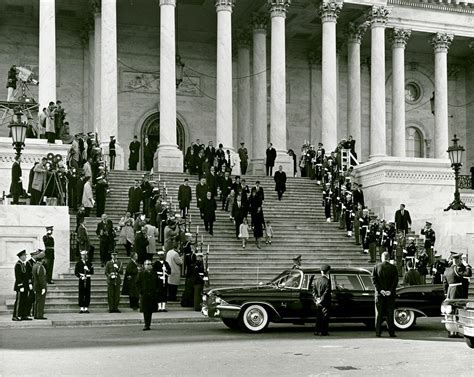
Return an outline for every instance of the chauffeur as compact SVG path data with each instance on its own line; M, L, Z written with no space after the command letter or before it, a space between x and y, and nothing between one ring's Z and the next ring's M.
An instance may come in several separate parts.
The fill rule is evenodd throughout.
M315 330L314 335L328 336L329 318L329 314L331 303L331 282L329 276L330 266L326 264L321 267L321 276L313 282L312 292L313 298L315 302L316 306L316 315Z

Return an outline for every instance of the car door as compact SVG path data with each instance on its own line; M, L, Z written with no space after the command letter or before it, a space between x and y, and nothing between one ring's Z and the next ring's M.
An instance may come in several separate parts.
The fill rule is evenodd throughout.
M358 318L365 318L366 314L366 309L369 293L365 291L357 273L336 273L331 275L332 289L332 298L331 317L352 321Z
M303 274L301 270L292 270L280 278L276 283L274 292L271 298L269 298L270 303L278 312L283 319L301 318L302 308L302 304L300 299L301 283L302 285Z
M316 315L316 308L314 303L314 299L312 293L312 287L314 280L318 278L314 273L305 273L303 278L303 282L300 293L300 297L302 310L301 316L304 318L310 318L314 319Z

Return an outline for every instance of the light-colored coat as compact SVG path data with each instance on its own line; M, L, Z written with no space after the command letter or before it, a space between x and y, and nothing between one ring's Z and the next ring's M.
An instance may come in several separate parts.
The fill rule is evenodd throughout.
M55 132L54 115L54 111L50 111L48 108L45 112L46 116L45 124L46 130L46 132Z
M92 187L90 181L87 181L84 185L84 187L82 199L82 205L86 208L93 208L95 203L93 196Z
M39 164L38 164L34 167L33 172L34 170L34 175L32 183L32 189L39 191L42 191L44 187L46 181L46 177L47 175L46 170L40 162Z
M83 171L84 177L90 177L92 176L92 172L90 163L87 161L83 166Z
M171 268L171 273L168 278L168 284L175 285L179 285L180 281L181 271L181 266L183 263L182 259L179 255L174 249L170 249L167 253L166 257L166 261L167 261Z
M158 228L152 225L147 224L145 226L148 238L149 243L147 247L147 252L150 254L155 255L156 253L156 238L158 235Z

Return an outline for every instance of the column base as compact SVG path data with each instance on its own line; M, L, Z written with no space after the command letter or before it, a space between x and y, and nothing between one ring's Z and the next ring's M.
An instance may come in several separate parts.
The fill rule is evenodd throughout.
M280 165L282 165L283 171L286 173L287 177L293 177L295 173L294 170L293 165L294 167L293 159L292 157L288 155L286 151L283 151L277 150L277 157L275 161L275 165L273 169L273 173L275 173L278 169Z
M114 170L124 170L125 168L124 155L124 151L120 144L117 141L115 145L116 151L115 166ZM101 142L100 146L102 150L103 155L108 167L110 167L109 160L110 162L109 155L109 142Z
M249 175L262 176L266 174L265 167L265 160L266 159L263 158L259 159L254 159L250 160L249 165L247 171L247 175Z
M178 149L176 145L159 145L155 153L154 158L154 170L160 172L183 172L183 153Z

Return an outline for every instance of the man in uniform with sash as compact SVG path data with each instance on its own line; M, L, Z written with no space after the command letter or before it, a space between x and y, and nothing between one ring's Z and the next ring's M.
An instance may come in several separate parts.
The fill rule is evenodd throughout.
M108 261L105 267L105 274L107 277L108 295L108 299L109 313L120 313L120 310L118 308L120 302L121 282L121 276L123 272L123 268L122 263L117 258L117 252L113 251L111 254L111 260Z
M90 303L91 281L91 275L94 274L94 268L91 263L88 259L88 251L83 249L80 253L81 259L76 263L75 268L75 274L79 279L79 298L80 314L85 313L89 313L88 307Z

